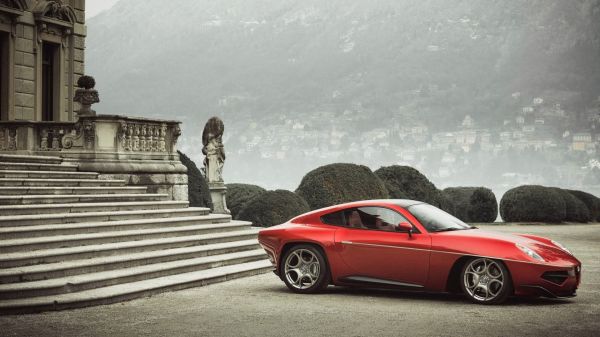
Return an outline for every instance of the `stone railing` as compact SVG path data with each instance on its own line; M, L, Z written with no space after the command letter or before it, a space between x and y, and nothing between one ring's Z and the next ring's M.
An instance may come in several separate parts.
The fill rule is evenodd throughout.
M61 152L53 155L62 155L69 158L69 152L95 154L105 158L122 158L129 155L141 159L140 155L149 159L159 159L176 152L176 144L181 131L178 121L159 120L111 115L98 115L96 116L81 116L77 122L50 122L16 121L0 122L0 151L7 152L17 152L27 154L51 154L48 152Z
M126 181L128 185L146 186L149 193L159 193L168 195L171 200L187 200L188 195L186 167L179 161L176 145L181 132L179 121L174 121L140 118L111 115L82 115L77 122L52 122L12 121L0 122L0 153L6 153L24 155L42 155L62 157L65 163L76 164L80 171L99 172L101 179L117 179Z

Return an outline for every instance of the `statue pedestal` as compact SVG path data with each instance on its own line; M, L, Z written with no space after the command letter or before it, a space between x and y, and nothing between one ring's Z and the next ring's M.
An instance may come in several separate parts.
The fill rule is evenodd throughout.
M226 203L226 191L227 189L223 183L208 182L208 183L213 205L213 214L230 214L230 210L228 210Z

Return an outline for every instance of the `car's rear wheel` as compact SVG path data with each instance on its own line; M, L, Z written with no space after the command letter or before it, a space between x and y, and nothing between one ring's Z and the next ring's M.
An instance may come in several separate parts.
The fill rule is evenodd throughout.
M311 245L297 245L288 250L283 259L282 272L283 270L283 280L288 288L295 292L302 293L313 293L323 289L328 285L329 277L329 271L323 253L317 248Z
M464 293L475 303L488 304L497 304L505 301L512 291L512 282L508 270L504 264L500 261L487 258L473 258L466 263L462 269L461 276L461 287Z

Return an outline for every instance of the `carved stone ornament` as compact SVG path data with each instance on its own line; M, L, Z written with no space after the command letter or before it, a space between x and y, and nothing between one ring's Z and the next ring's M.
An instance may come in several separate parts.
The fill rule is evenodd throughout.
M85 76L81 76L77 82L78 88L75 93L74 101L80 103L81 107L77 114L81 115L96 115L95 111L90 108L92 104L100 102L98 91L94 89L95 81L93 77L84 75Z
M32 11L37 19L41 19L46 18L67 22L71 24L76 23L76 17L75 12L69 4L65 4L62 0L43 0L38 2L35 6Z

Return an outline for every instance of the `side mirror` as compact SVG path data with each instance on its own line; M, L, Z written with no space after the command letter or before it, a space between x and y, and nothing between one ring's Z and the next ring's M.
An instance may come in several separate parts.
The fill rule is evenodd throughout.
M412 238L413 227L410 223L406 222L400 222L397 227L399 232L408 232L410 238L411 236Z

